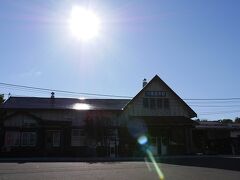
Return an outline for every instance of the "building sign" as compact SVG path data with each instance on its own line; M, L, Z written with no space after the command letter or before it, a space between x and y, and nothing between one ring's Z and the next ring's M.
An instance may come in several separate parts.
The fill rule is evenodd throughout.
M145 91L145 96L150 97L166 97L166 91Z

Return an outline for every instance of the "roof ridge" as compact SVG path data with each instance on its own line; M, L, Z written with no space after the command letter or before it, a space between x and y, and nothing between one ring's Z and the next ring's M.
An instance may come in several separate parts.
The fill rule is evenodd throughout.
M69 99L84 100L132 100L129 98L130 99L122 98L123 99L117 98L110 98L112 99L108 98L82 98L84 99L79 98L63 97L54 97L54 99ZM32 98L41 99L51 99L51 97L38 97L30 96L32 97L26 96L11 96L7 99L14 98L30 98L34 99Z

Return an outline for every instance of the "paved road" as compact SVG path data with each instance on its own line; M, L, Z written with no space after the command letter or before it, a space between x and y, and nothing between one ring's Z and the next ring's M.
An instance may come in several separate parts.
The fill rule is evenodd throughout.
M144 162L116 162L94 163L72 162L74 163L60 162L55 163L51 162L37 162L35 163L0 163L0 179L7 180L18 179L22 180L26 180L35 179L33 180L46 179L52 180L56 179L63 180L67 179L76 180L74 179L101 180L105 179L108 180L130 180L134 179L141 180L159 179L151 163L147 164ZM228 179L235 180L240 180L240 171L236 171L219 169L187 166L164 164L159 164L165 176L165 179L174 180L188 180L192 179L197 180L205 180L209 179L214 180L224 180Z

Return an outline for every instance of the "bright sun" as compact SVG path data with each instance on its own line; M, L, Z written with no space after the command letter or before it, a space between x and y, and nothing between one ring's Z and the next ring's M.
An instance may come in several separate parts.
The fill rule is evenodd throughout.
M98 36L100 28L100 20L97 15L93 12L87 9L77 6L73 6L71 12L69 23L72 34L78 39L84 40L88 40Z

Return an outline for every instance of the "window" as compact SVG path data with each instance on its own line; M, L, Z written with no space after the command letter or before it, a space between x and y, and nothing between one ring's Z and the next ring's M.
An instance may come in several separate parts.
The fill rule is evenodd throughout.
M109 128L107 131L107 136L112 137L117 137L118 133L117 129L115 129Z
M151 92L150 91L146 91L145 94L145 96L151 96Z
M156 108L160 109L164 108L166 109L170 108L169 101L169 99L165 98L143 98L143 107L146 108L154 109Z
M72 129L72 133L71 142L72 146L83 146L84 144L85 138L85 134L83 129Z
M23 132L22 134L21 145L24 146L35 146L36 144L36 133L34 132Z
M22 132L22 133L18 131L7 131L5 134L5 146L35 146L36 144L36 132Z
M53 140L52 138L52 146L55 147L60 147L60 132L58 131L53 131L52 136Z
M162 91L161 94L162 97L166 97L166 92Z
M152 109L156 108L155 98L151 98L150 101L150 108Z
M114 154L115 152L115 148L113 147L112 146L110 150L111 154Z
M148 98L143 98L143 106L144 108L148 108L149 106Z
M26 117L23 121L23 126L26 127L33 127L37 125L35 124L37 124L35 120L31 119L26 119Z
M157 108L160 109L162 108L162 99L161 98L157 98Z
M18 131L6 131L5 136L5 146L19 146L20 144L20 132Z
M164 108L167 109L169 108L169 99L165 98L164 101Z

